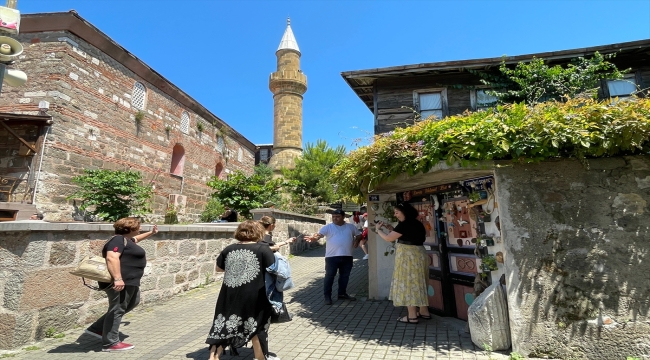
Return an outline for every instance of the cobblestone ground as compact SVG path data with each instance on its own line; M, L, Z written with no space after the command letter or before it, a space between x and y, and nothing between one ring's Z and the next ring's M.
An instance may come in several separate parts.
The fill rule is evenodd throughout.
M290 260L296 287L285 294L289 309L294 315L293 322L271 325L269 351L284 360L318 359L508 359L504 354L487 354L473 345L469 334L465 332L465 322L456 319L436 317L416 325L396 323L396 319L407 312L404 308L396 308L388 301L367 301L367 261L361 260L362 252L357 251L348 292L357 297L358 301L337 301L331 306L323 305L324 248L320 247L294 256ZM197 289L160 304L139 307L124 318L120 329L124 341L136 345L134 350L118 353L101 353L101 341L83 333L83 328L68 331L63 339L51 339L34 345L37 350L21 350L13 359L99 359L113 357L123 359L208 359L208 350L204 343L211 323L220 283L201 289ZM242 348L239 357L222 356L222 359L253 360L251 348Z

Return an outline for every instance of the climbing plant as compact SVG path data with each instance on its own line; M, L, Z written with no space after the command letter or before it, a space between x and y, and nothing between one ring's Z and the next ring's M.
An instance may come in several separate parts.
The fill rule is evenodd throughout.
M523 103L497 106L494 111L483 111L448 117L439 121L421 121L410 127L398 129L375 137L373 144L353 151L332 169L332 178L337 179L338 191L349 196L359 196L403 173L410 175L427 172L441 161L466 165L484 160L511 160L521 162L533 162L554 158L575 158L583 160L589 158L650 152L650 98L632 98L627 101L599 101L592 99L570 99L565 102L551 101L530 106Z

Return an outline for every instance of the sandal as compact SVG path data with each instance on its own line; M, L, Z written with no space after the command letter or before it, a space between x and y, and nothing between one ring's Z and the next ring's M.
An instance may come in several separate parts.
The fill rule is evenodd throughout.
M418 311L417 316L417 317L425 320L429 320L433 318L432 317L431 314L423 315L421 315Z
M397 322L409 324L418 324L419 322L417 318L408 318L408 316L404 316L404 317L399 318L398 317Z

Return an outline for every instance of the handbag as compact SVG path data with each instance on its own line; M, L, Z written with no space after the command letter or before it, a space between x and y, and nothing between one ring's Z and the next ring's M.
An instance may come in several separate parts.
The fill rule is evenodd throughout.
M112 283L113 279L108 269L107 263L105 258L101 256L92 256L88 255L82 259L76 268L69 272L73 275L81 277L84 285L95 290L102 290L98 287L94 287L85 283L86 278L87 279L99 282L108 283ZM124 237L124 245L127 246L127 241Z
M284 302L280 303L282 304L280 308L275 306L271 306L272 310L271 317L271 323L281 323L288 322L292 320L292 316L289 312Z

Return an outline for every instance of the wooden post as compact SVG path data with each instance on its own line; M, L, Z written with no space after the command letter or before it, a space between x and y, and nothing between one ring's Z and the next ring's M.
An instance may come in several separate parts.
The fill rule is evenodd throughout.
M6 4L5 7L15 9L17 8L17 0L6 0Z

